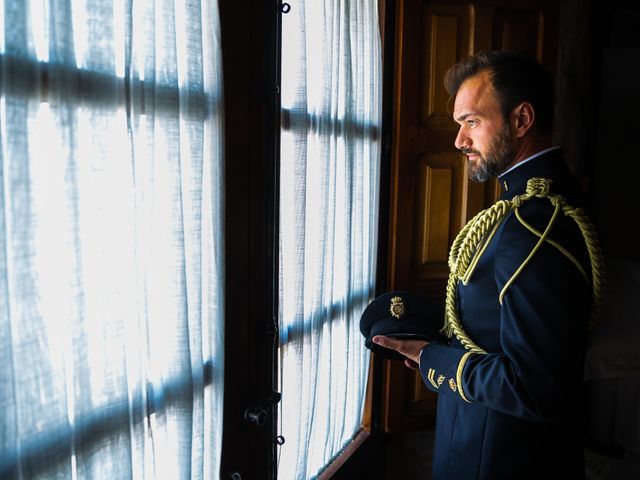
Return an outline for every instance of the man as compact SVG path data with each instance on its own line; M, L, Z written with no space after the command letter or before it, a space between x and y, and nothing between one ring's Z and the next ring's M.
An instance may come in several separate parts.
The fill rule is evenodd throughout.
M404 354L408 367L418 368L428 389L438 393L433 469L434 479L515 479L552 477L574 479L584 477L580 414L584 348L591 301L591 272L589 253L579 226L570 216L554 215L554 207L547 198L532 198L507 212L484 242L472 252L479 255L468 278L454 282L455 311L464 332L454 335L449 344L375 336L373 342ZM560 149L552 146L553 85L550 77L538 63L523 54L503 52L483 52L454 65L446 74L445 87L455 99L453 117L460 127L454 144L468 159L469 178L481 182L498 175L504 201L526 193L528 179L539 177L551 180L550 193L562 195L570 206L578 207L582 203L579 187L564 165ZM469 348L465 338L479 349Z

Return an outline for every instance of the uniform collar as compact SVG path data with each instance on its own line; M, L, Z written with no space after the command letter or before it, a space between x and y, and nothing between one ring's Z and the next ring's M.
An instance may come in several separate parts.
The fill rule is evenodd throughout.
M530 178L537 177L542 177L554 179L565 169L560 147L552 147L539 152L519 163L502 174L498 178L502 190L501 199L505 200L513 198L514 196L525 192L527 182Z
M538 157L554 150L558 150L561 148L558 146L554 146L547 148L536 153L528 157L514 165L501 174L500 173L499 178L513 170L520 167L526 163Z

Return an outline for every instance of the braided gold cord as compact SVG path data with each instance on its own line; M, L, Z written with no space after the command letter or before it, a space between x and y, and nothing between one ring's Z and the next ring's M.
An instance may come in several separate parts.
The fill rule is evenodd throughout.
M558 243L551 239L547 237L546 241L557 249L571 261L580 272L586 281L589 282L589 278L587 273L583 267L574 256ZM515 209L514 212L517 218L521 224L536 236L541 237L542 233L540 232L525 221L521 216L518 209Z
M604 264L596 232L589 219L581 208L574 208L568 205L562 196L550 193L551 180L543 178L532 178L527 183L526 193L515 197L511 200L500 200L491 207L480 212L472 218L458 234L451 247L448 261L450 272L446 288L445 321L443 332L451 338L454 334L468 352L479 353L487 352L475 344L462 327L457 313L456 302L458 281L462 281L465 285L469 282L477 263L491 241L498 227L508 213L515 209L518 218L526 228L540 238L528 256L505 285L500 295L500 304L510 286L545 242L555 243L547 237L560 211L574 220L579 227L587 248L591 264L593 293L589 327L593 326L600 310L604 293ZM543 233L538 232L523 221L517 211L522 204L534 197L539 198L548 198L555 208L554 213ZM576 265L576 260L565 250L556 243L556 247Z
M599 315L604 295L606 278L605 277L605 267L601 252L599 241L595 230L589 218L585 215L583 210L579 208L573 209L569 207L567 210L569 216L574 219L578 225L584 238L589 254L592 273L592 282L593 294L589 326L590 330L594 327Z

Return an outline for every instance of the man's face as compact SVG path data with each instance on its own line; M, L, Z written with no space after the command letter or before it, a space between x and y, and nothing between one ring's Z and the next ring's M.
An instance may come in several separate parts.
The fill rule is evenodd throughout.
M492 87L489 72L485 71L467 79L461 84L455 99L453 118L460 126L454 145L467 156L469 176L473 181L482 182L493 176L499 175L514 161L515 152L511 132L508 124L503 117L498 100Z

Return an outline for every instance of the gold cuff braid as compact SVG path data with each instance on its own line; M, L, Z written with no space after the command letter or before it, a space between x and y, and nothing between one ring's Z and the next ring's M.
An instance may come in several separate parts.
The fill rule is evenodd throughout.
M462 379L462 375L464 367L466 363L469 358L474 352L466 352L461 358L458 365L456 375L456 382L458 387L458 391L462 399L468 403L471 403L466 396L464 392Z

